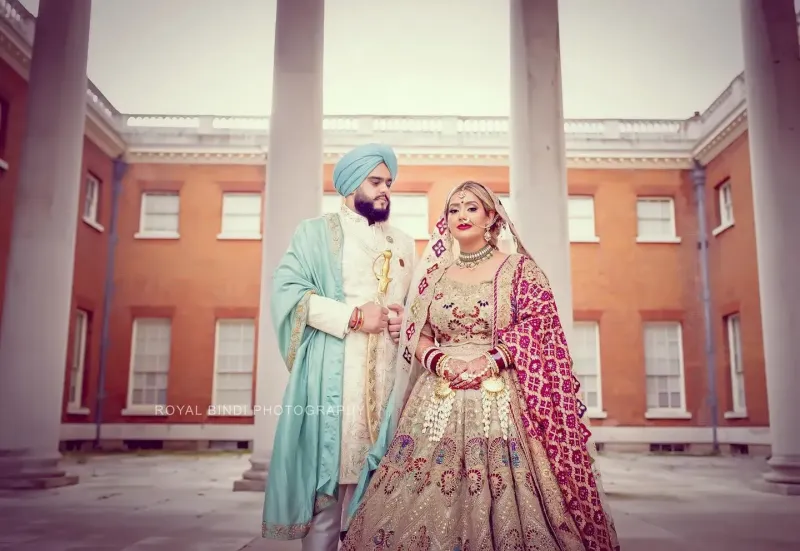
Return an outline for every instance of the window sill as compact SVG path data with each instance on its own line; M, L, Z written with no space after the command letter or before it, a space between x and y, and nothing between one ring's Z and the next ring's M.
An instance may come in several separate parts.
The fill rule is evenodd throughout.
M748 419L748 414L746 410L743 411L729 411L724 413L724 419Z
M675 409L677 410L650 410L645 413L645 419L675 419L688 420L692 418L692 414L688 411Z
M717 236L721 234L734 226L734 221L730 221L723 224L722 224L716 228L712 231L712 236Z
M104 227L96 221L84 216L83 218L82 216L82 221L90 227L97 231L101 233L104 232Z
M681 238L679 237L664 238L648 237L637 237L635 242L642 244L677 244L681 243Z
M121 411L121 415L126 416L140 416L163 417L168 417L165 406L129 406Z
M142 239L165 240L176 240L180 238L180 234L171 232L167 233L157 233L137 232L134 236L135 239Z
M602 410L587 410L586 415L589 419L606 419L608 416L607 412Z
M600 241L599 237L597 236L593 236L589 237L571 238L570 241L572 243L599 243Z
M257 241L262 239L262 236L259 234L223 234L221 233L217 235L217 240L229 240L252 241Z
M74 405L68 405L67 408L66 413L70 415L90 415L91 411L88 408Z

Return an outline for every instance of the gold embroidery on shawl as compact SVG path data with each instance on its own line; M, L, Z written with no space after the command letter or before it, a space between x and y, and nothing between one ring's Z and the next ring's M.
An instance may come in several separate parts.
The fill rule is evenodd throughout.
M314 514L317 514L329 506L334 505L338 501L337 497L324 494L317 494L314 505Z
M309 302L311 294L317 294L312 290L308 290L300 300L295 310L293 317L289 348L286 361L287 369L291 372L293 368L296 355L302 336L307 324L308 318Z
M311 522L307 523L288 525L268 525L266 522L262 522L262 538L281 540L291 540L300 539L306 536L310 530Z
M343 238L343 233L340 220L337 214L333 213L325 214L325 218L329 228L331 240L329 244L334 260L338 263L342 248Z

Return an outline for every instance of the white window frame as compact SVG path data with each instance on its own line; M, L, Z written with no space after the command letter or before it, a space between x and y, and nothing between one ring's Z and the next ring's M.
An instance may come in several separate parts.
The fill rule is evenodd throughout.
M253 381L256 358L255 354L257 334L255 319L238 319L226 318L217 320L215 331L214 360L212 390L212 403L208 413L213 416L240 417L253 415L253 393L255 389ZM247 403L237 404L221 404L218 398L218 377L220 373L220 334L222 326L228 324L242 324L245 323L251 325L253 330L253 349L247 352L250 356L249 371L231 371L225 373L244 374L250 375L250 396Z
M72 340L73 338L73 344L70 368L70 372L67 407L67 413L84 415L89 413L89 409L83 406L83 386L86 367L88 338L89 312L79 309L75 313Z
M338 213L345 199L340 194L336 193L325 192L323 195L321 205L321 211L323 215L325 214Z
M139 229L134 238L143 239L178 239L180 236L180 193L172 191L166 192L159 192L151 191L141 193L141 198L139 224ZM178 230L174 231L159 231L146 229L147 211L147 203L149 198L155 196L171 196L176 197L178 207L178 211L175 215L177 219L177 224Z
M171 369L172 353L172 319L160 317L144 317L134 319L133 323L132 332L128 379L128 388L126 402L126 408L122 411L122 415L133 416L141 415L156 416L167 416L167 399L164 404L133 404L134 387L136 359L136 353L138 333L141 329L141 324L152 323L157 323L166 326L169 332L169 342L166 360L167 366L167 371L163 372L167 381L164 391L169 392L169 378Z
M718 186L715 190L719 207L719 225L712 231L712 235L716 236L733 226L734 224L732 189L731 181L728 179Z
M577 243L595 243L599 242L599 238L596 233L595 200L594 196L590 195L576 195L569 197L568 209L569 231L569 236L570 242ZM580 234L573 222L579 220L587 220L591 220L591 233ZM581 215L579 217L575 211L578 205L584 203L591 203L591 215L588 217Z
M581 400L587 408L587 416L591 419L602 419L607 417L607 413L603 410L601 351L599 325L598 321L575 321L573 324L573 341L579 328L587 328L594 332L594 342L595 346L594 355L594 373L579 374L576 367L573 365L573 371L581 383ZM590 407L584 394L585 390L583 382L580 378L584 376L593 377L596 381L597 405Z
M94 229L100 232L104 231L104 227L100 224L99 219L100 198L101 190L101 181L92 174L87 174L85 181L85 192L83 197L82 216L82 221Z
M681 243L681 238L677 236L677 230L675 208L675 202L673 197L643 196L645 197L637 197L636 209L637 231L636 243ZM668 203L670 211L671 235L665 236L644 236L639 233L639 223L640 219L639 212L639 205L643 203L650 203L653 202L664 202Z
M391 211L389 221L390 225L402 231L415 240L429 240L431 232L429 209L429 196L425 193L394 193L391 197ZM402 223L398 223L397 204L407 200L416 201L420 203L418 207L424 214L424 224L415 223L414 227L410 227L406 224ZM417 213L417 207L412 210Z
M225 192L222 196L221 228L217 238L221 240L261 240L263 202L263 195L259 192ZM252 231L237 231L227 227L226 221L230 217L246 217L258 220ZM241 199L246 197L259 205L256 213L247 213L231 212L231 199L235 198Z
M685 364L684 351L682 339L682 332L683 328L681 322L644 322L642 329L643 349L644 355L645 395L646 405L648 400L648 387L647 382L651 376L648 372L647 367L647 332L648 328L662 328L667 327L677 329L678 358L679 368L678 379L680 394L680 405L677 407L651 407L647 405L647 409L645 414L645 418L650 419L691 419L691 414L687 411L686 396Z
M739 313L735 313L725 317L726 333L728 345L731 380L732 410L725 413L725 418L742 418L747 417L745 376L742 352L741 327L741 318ZM742 397L740 400L740 393Z

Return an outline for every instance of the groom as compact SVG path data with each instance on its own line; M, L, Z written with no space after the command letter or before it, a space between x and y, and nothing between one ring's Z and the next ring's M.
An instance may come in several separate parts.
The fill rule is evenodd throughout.
M336 551L343 517L380 424L393 383L401 318L416 256L414 239L389 224L391 187L397 173L397 158L389 146L368 143L349 152L337 163L333 174L334 186L344 200L339 212L301 222L288 249L274 275L271 312L279 347L290 373L270 463L263 518L262 536L271 539L302 539L304 551Z

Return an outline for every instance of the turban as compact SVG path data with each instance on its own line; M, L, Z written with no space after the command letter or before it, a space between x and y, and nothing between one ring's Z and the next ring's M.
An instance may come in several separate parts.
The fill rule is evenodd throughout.
M336 190L340 195L346 197L353 193L379 164L384 163L388 168L393 180L398 170L396 155L390 146L379 144L365 144L352 150L342 157L336 165L333 174L333 183Z

